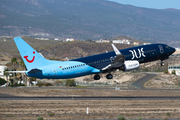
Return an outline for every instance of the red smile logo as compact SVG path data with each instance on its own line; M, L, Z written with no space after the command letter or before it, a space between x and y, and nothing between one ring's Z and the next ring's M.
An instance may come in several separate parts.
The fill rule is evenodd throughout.
M27 62L31 63L35 60L35 56L34 55L32 60L30 60L29 61L28 56L24 56L24 58L25 58ZM33 51L33 54L35 54L35 51Z

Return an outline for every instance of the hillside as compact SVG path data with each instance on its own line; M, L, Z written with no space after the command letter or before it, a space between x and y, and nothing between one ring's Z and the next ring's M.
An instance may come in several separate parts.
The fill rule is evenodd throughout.
M62 38L66 38L71 37L77 39L107 39L112 38L116 36L129 36L133 38L149 42L160 42L167 43L173 46L179 46L180 30L180 11L178 10L167 9L163 10L141 8L133 6L120 4L104 0L0 0L0 35L19 36L47 37L52 38L57 37Z
M67 42L63 42L52 40L39 40L27 37L23 37L23 39L35 49L43 55L44 55L45 58L50 59L61 60L65 60L66 56L70 59L78 58L101 53L105 53L107 51L113 51L112 47L110 43L101 43L85 42L81 41ZM16 57L20 58L20 55L16 46L13 40L14 39L7 39L4 41L5 39L0 39L0 61L4 59L5 60L9 60L9 62L12 57ZM126 47L132 47L128 45L119 44L115 44L118 49L128 48Z

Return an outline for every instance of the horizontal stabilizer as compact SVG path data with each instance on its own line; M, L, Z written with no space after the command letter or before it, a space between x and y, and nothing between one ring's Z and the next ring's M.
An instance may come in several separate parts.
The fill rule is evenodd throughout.
M43 71L39 69L38 69L33 69L28 72L29 73L38 73Z
M28 71L6 71L6 73L26 73Z

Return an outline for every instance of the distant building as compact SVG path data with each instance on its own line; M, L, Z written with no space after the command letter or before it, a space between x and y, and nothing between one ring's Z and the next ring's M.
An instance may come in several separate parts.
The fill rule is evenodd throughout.
M180 66L169 66L168 69L169 74L173 74L172 73L174 70L176 75L180 75Z
M111 41L107 40L99 39L101 40L97 40L94 42L99 43L109 43Z
M4 66L0 66L0 76L4 76L4 70L8 67Z
M112 43L117 43L122 44L123 43L122 40L113 40Z
M130 44L130 40L124 39L122 40L115 40L111 41L114 43L123 44Z
M139 42L134 42L133 45L138 46L139 44Z
M67 37L66 42L70 42L75 41L73 38L68 38Z
M152 43L143 43L143 45L147 45Z
M43 40L50 40L47 38L36 38L34 39Z
M168 70L169 74L173 74L172 73L174 70L176 75L180 75L180 54L175 53L169 57L168 62Z

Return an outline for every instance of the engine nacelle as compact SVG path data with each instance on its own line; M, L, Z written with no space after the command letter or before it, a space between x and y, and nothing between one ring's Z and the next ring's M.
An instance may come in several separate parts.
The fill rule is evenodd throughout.
M138 61L134 60L128 60L130 61L125 61L124 64L123 68L119 68L122 69L120 70L127 71L139 68L140 65Z

